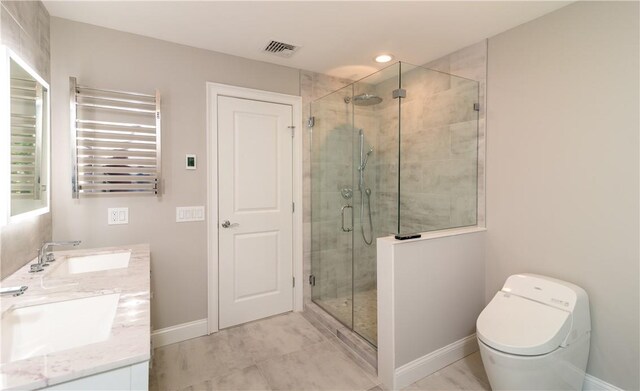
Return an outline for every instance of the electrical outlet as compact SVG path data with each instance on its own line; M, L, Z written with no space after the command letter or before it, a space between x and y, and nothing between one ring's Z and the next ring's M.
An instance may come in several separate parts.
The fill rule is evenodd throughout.
M108 224L111 225L124 224L128 224L129 220L129 213L128 208L108 208Z

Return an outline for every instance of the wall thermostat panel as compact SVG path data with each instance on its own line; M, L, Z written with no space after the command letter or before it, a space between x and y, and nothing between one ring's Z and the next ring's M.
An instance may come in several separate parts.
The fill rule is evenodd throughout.
M193 170L195 170L197 166L196 155L194 154L187 154L186 157L185 161L186 165L186 169Z

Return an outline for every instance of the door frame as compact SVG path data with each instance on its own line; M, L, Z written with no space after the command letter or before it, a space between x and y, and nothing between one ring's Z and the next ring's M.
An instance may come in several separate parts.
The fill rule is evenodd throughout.
M206 82L207 134L207 221L208 305L207 328L209 334L219 331L219 274L218 179L218 112L217 101L219 96L254 100L272 103L290 105L292 109L293 123L295 134L293 138L292 196L296 206L292 218L292 235L293 275L296 282L293 291L293 311L303 311L303 199L302 195L303 189L303 153L302 98L297 96L210 82Z

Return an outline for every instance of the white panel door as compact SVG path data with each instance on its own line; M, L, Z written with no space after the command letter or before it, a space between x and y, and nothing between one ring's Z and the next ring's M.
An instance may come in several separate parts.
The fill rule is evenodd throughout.
M292 107L288 105L228 97L218 97L219 235L219 327L224 328L292 310L293 301L292 232L293 215L292 206L292 135L290 127L292 123Z

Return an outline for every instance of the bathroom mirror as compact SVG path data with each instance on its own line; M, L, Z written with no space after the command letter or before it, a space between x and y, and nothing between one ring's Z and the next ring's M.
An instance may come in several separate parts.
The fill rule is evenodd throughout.
M50 188L49 184L50 160L50 125L49 102L49 86L30 66L9 50L5 49L2 91L3 115L6 119L2 122L3 151L3 197L5 205L5 221L10 222L26 217L45 213L49 211Z

